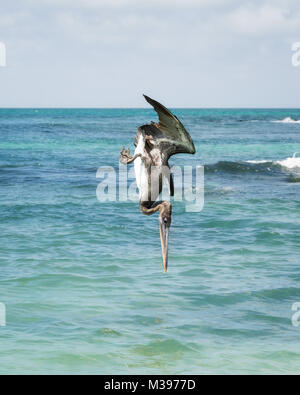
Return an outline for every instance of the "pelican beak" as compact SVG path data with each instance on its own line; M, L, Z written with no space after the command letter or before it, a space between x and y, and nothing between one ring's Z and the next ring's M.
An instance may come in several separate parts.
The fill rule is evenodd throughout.
M167 272L168 256L168 241L169 231L169 227L166 223L162 222L162 224L160 221L160 235L162 251L163 262L163 266L164 272Z

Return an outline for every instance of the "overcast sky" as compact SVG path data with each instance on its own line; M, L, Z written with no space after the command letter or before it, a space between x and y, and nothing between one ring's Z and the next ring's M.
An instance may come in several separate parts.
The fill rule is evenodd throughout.
M145 93L172 107L300 107L300 67L292 67L292 43L300 41L300 2L296 0L145 0L0 0L0 41L6 44L7 58L7 67L0 67L0 107L147 107L141 95Z

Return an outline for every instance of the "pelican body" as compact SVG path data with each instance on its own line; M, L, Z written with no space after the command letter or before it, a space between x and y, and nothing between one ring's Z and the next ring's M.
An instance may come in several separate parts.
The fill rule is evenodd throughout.
M136 148L133 156L130 155L130 151L123 147L120 153L120 163L127 164L134 162L136 181L139 191L139 203L142 213L146 215L151 215L159 211L159 217L160 233L163 261L163 268L165 272L167 271L168 259L168 240L169 230L171 223L172 207L170 201L156 201L162 190L164 179L169 181L170 196L174 196L174 185L168 161L170 156L179 153L186 153L195 154L195 148L191 137L177 117L171 113L168 109L158 102L144 95L145 99L153 106L159 117L159 123L153 122L139 127L135 139L134 144Z

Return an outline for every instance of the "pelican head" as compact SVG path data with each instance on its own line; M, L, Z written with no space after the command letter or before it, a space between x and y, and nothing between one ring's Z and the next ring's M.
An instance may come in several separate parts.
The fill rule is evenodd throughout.
M166 201L161 203L159 209L160 213L159 217L160 235L162 251L163 261L163 266L164 272L167 272L168 256L168 242L169 230L171 223L172 207L170 203L171 202Z

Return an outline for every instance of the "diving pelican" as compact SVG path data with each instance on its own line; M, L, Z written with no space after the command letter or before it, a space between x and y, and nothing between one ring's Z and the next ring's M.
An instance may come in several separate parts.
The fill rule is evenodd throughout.
M168 161L170 157L175 154L184 153L195 154L195 148L191 137L177 117L171 113L168 109L158 102L145 95L144 96L147 102L152 105L159 118L159 123L153 122L139 127L135 139L134 144L136 148L133 156L130 155L130 150L123 147L120 153L120 163L127 164L134 162L136 181L139 191L139 203L141 212L146 215L151 215L159 211L159 218L160 234L163 262L163 268L165 272L167 271L168 259L168 240L169 230L171 223L172 207L169 201L156 201L162 190L163 182L163 178L169 181L170 196L174 196L174 187L173 180Z

